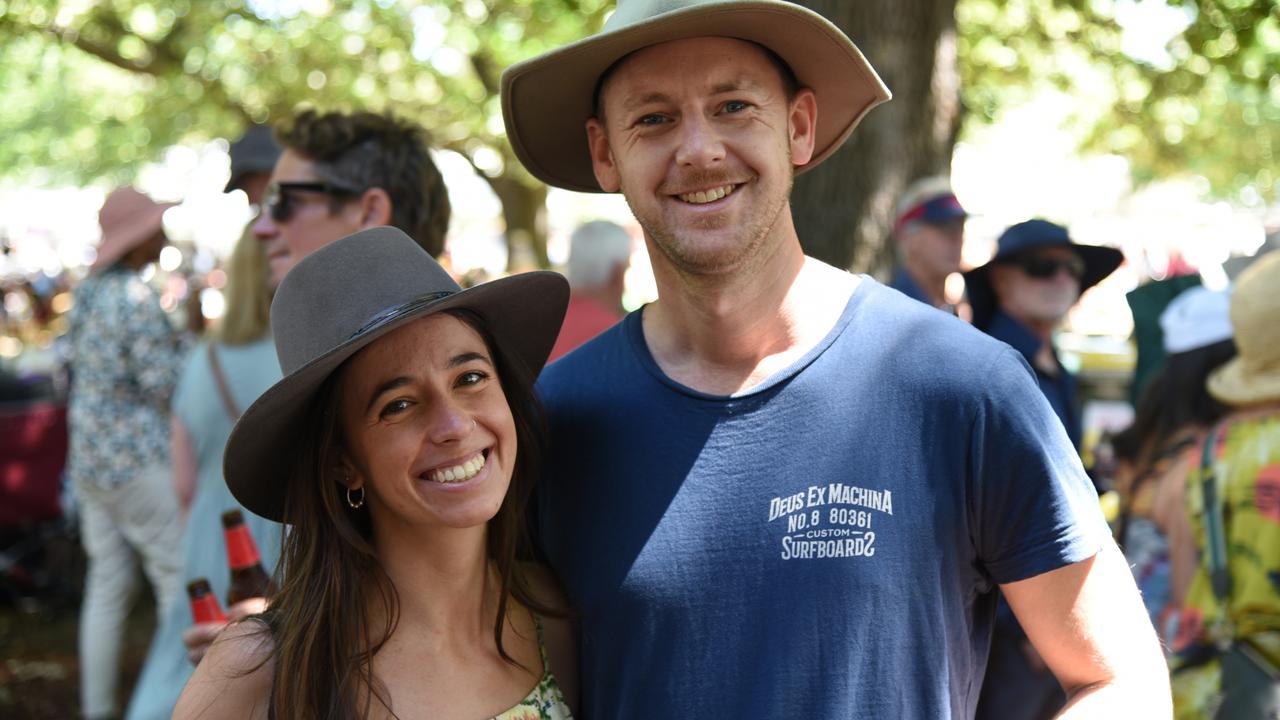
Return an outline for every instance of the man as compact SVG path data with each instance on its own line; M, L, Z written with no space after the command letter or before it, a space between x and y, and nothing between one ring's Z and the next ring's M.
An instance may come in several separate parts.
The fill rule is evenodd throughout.
M887 92L849 39L818 15L789 3L634 0L621 3L601 34L512 67L503 76L504 115L511 144L532 174L558 187L622 193L644 231L660 298L544 371L539 387L549 415L552 446L535 513L539 539L579 615L584 714L591 717L938 718L971 716L980 684L997 583L1005 591L1083 718L1118 712L1167 714L1168 679L1149 621L1069 442L1018 355L955 319L803 255L788 205L793 176L827 157Z
M1065 228L1044 220L1034 219L1009 227L998 239L996 255L986 264L965 274L975 326L1018 350L1034 370L1041 389L1065 427L1074 446L1078 447L1082 434L1080 410L1077 405L1075 378L1062 366L1052 344L1052 337L1082 293L1111 274L1123 260L1122 252L1113 248L1075 244Z
M78 285L68 323L71 375L68 414L69 446L67 472L78 499L81 538L88 560L79 639L82 715L87 718L117 717L120 651L125 621L132 607L140 566L150 582L161 618L180 594L178 542L182 527L169 473L169 401L182 366L188 340L168 320L156 292L142 279L143 268L156 261L167 242L161 219L172 203L158 203L132 187L120 187L107 196L98 216L103 236L89 275Z
M362 229L391 224L404 232L435 257L442 253L451 207L441 174L433 164L420 127L387 115L304 111L277 135L284 147L268 184L263 210L250 229L265 245L274 287L302 257ZM192 663L196 664L225 624L192 625L182 636ZM232 620L261 611L265 604L261 598L245 601L227 611Z
M1082 430L1074 377L1062 365L1052 345L1052 336L1083 291L1101 281L1118 267L1123 255L1116 249L1074 244L1065 228L1038 218L1009 227L997 240L997 252L990 262L965 274L975 326L1016 349L1033 369L1039 386L1066 430L1073 447L1079 447ZM977 717L1038 720L1052 717L1066 701L1061 688L1032 645L1008 605L1001 601L998 606L991 653Z
M552 362L617 323L622 316L622 298L625 287L625 276L630 263L632 240L626 230L612 222L599 220L583 224L572 234L566 273L571 289L571 296L562 328L547 362Z
M266 209L253 224L252 231L265 244L274 279L278 282L298 260L315 250L359 230L382 225L394 225L408 234L435 258L442 253L451 208L442 177L431 158L419 127L386 115L367 113L320 113L304 111L278 136L285 149L275 166L267 192Z
M898 203L895 224L893 231L900 263L889 286L911 298L954 314L954 307L946 300L945 283L947 277L960 270L966 212L955 197L947 178L938 176L921 179L909 186Z

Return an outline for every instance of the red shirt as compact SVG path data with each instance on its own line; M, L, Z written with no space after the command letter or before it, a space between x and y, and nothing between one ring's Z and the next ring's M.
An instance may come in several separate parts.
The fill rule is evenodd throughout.
M621 319L621 315L593 300L576 296L571 296L562 328L550 355L548 362L552 362L615 324Z

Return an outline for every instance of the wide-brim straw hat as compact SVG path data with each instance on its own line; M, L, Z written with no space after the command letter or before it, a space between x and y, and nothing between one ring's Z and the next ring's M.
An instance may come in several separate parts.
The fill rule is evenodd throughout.
M997 240L997 252L987 263L964 273L966 293L972 309L972 323L980 329L986 329L997 310L998 301L990 277L991 267L1009 260L1025 252L1046 247L1061 247L1069 249L1084 261L1085 269L1079 288L1081 294L1103 280L1118 268L1124 259L1123 253L1115 248L1080 244L1073 241L1065 227L1042 219L1032 219L1014 225L1005 230Z
M99 213L99 223L102 233L102 239L96 250L96 256L89 272L98 272L115 264L130 251L152 237L163 228L163 214L177 203L159 203L131 186L124 186L115 190L107 196Z
M1245 406L1280 401L1280 253L1271 253L1249 266L1239 277L1231 295L1230 314L1238 355L1210 374L1207 384L1208 392L1218 400L1233 406Z
M562 324L570 290L563 276L549 271L528 272L488 282L463 290L435 260L399 229L382 227L359 232L315 251L292 268L278 287L271 308L271 324L283 377L247 409L233 428L224 453L224 475L231 493L247 509L270 520L283 521L287 479L307 441L300 432L318 389L346 360L377 339L423 316L451 309L467 309L479 315L507 358L525 367L534 378L545 363Z
M776 0L619 0L616 10L598 34L509 67L502 75L501 97L506 130L514 152L531 174L552 186L584 192L602 192L593 172L584 123L594 115L593 98L600 76L621 58L642 48L674 40L705 36L733 38L753 42L769 49L787 63L801 86L814 90L818 110L814 155L805 165L796 168L797 175L817 165L838 149L868 111L891 98L890 92L853 42L839 29L817 13L794 4Z

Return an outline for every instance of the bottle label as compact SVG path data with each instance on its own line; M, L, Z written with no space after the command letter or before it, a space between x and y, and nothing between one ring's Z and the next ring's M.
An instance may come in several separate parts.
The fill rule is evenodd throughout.
M191 600L191 609L194 622L198 624L219 622L224 623L228 621L213 594L207 594Z
M224 530L229 566L232 570L255 566L260 562L260 556L247 527L243 525Z

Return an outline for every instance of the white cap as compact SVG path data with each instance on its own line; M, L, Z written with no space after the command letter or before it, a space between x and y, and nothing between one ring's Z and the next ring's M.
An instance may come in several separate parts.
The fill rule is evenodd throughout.
M1230 290L1214 291L1199 285L1183 291L1171 302L1160 316L1159 320L1163 333L1165 351L1170 354L1190 351L1232 338L1234 334L1229 316Z

